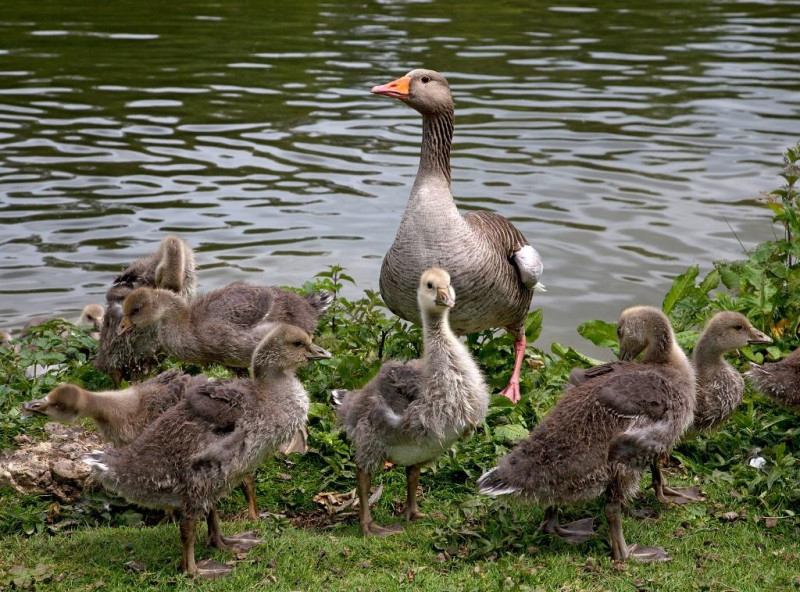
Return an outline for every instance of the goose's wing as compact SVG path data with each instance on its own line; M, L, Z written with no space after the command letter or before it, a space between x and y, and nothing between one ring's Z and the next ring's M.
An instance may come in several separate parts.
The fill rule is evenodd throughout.
M243 413L242 401L247 396L243 389L244 381L210 381L191 389L186 396L186 402L187 410L192 418L208 423L210 429L215 432L229 432L233 430Z
M475 233L480 234L504 256L508 259L517 270L521 281L528 289L533 289L538 283L543 271L543 262L541 256L529 243L522 234L508 219L493 212L482 210L467 213L463 216L465 220Z
M374 394L374 404L368 420L377 428L384 430L388 429L393 430L398 428L403 422L405 412L413 402L421 398L421 364L418 359L407 363L389 362L384 364L376 377L367 385Z

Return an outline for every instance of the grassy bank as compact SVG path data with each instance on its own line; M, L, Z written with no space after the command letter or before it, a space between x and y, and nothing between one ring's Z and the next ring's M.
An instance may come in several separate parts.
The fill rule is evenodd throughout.
M258 527L266 543L239 557L198 546L198 557L237 562L232 577L219 582L191 582L175 571L181 548L175 524L155 524L160 517L98 492L70 504L45 496L24 496L7 487L0 489L0 588L91 590L153 586L163 588L253 589L264 585L277 590L392 590L396 589L447 590L763 590L800 589L800 555L797 512L800 495L797 419L748 391L743 406L719 432L679 445L668 473L671 483L701 483L707 501L687 507L661 507L647 491L634 502L633 509L655 508L656 517L624 519L627 542L664 546L674 559L667 564L648 565L611 563L600 502L569 511L572 517L596 516L600 537L574 548L537 531L544 511L475 496L475 479L529 432L557 400L571 367L593 363L579 352L556 343L545 349L531 347L521 378L523 399L516 407L494 396L486 422L469 441L461 443L423 472L421 509L430 516L406 528L406 533L387 539L363 539L348 500L356 482L350 447L334 420L329 389L361 387L386 359L418 357L421 347L420 331L385 315L378 295L369 291L356 301L341 297L342 284L352 281L340 267L321 273L303 289L331 289L341 296L320 323L318 342L335 356L303 369L301 377L311 396L308 454L270 461L257 474L260 507L272 513L256 525L235 520L245 505L238 491L222 502L226 533ZM676 278L663 303L682 345L691 351L701 325L717 309L739 310L776 340L773 346L755 351L746 348L731 360L737 365L775 360L797 347L800 304L800 213L797 190L799 148L787 152L782 170L786 185L764 196L774 214L775 236L750 250L741 261L719 262L704 274L695 266ZM0 347L0 447L14 449L20 434L43 439L42 418L22 421L18 402L43 395L60 381L76 381L93 390L109 388L109 379L90 368L95 345L85 332L55 323L41 327L15 343L22 348ZM494 390L506 385L514 349L510 337L487 332L469 336L468 342ZM385 485L375 513L378 521L397 522L404 490L403 470L394 468L374 480ZM577 330L600 347L616 347L612 319L583 323ZM26 379L24 369L35 364L64 364L58 372L43 379ZM546 321L537 309L529 315L526 332L532 344ZM767 461L761 470L749 465L755 455Z

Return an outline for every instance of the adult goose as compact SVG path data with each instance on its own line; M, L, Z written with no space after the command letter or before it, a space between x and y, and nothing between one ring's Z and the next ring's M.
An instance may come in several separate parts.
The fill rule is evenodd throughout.
M100 333L97 355L94 361L95 368L110 375L117 389L123 380L142 380L158 365L160 349L158 343L156 326L143 327L118 335L118 328L123 316L122 303L126 296L139 287L153 287L168 290L187 298L194 294L196 286L195 264L193 250L181 239L173 234L163 238L157 250L146 257L136 260L114 279L106 294L107 307Z
M800 413L800 348L779 362L761 365L751 364L751 368L745 375L755 390L759 392L779 405L793 412Z
M88 454L84 459L93 469L94 476L106 487L143 506L181 510L182 570L192 577L230 571L225 565L209 561L195 563L195 522L206 516L210 543L223 550L242 550L260 542L250 534L227 538L222 533L215 508L215 502L255 469L266 457L291 438L305 422L309 406L308 395L295 375L297 369L311 360L330 358L330 353L312 343L308 334L299 327L278 323L266 334L252 354L253 378L211 381L190 390L183 401L165 413L128 446Z
M402 526L383 527L373 521L369 506L370 476L382 466L384 459L406 467L407 491L404 515L407 521L421 517L416 500L421 466L446 451L455 441L471 431L484 420L488 405L488 393L480 371L468 351L448 327L448 315L456 303L456 297L447 272L436 267L425 271L419 279L418 301L423 323L424 354L421 359L403 363L389 361L384 364L377 375L359 391L334 391L337 413L356 449L357 479L360 526L364 535L386 536L403 530Z
M656 457L672 448L691 419L695 400L695 378L692 366L676 342L669 320L657 309L650 307L634 307L624 311L618 330L622 341L628 328L645 337L652 354L650 363L631 363L566 391L550 413L539 423L527 439L499 461L497 466L481 476L478 482L478 492L491 496L508 495L547 506L545 530L568 538L575 535L569 525L559 526L556 507L563 505L581 503L605 494L606 500L605 513L609 526L613 559L621 560L659 561L669 559L663 548L627 546L622 530L622 503L637 490L643 469Z
M416 69L399 79L371 89L374 93L401 100L419 112L423 119L422 143L418 173L394 242L383 260L380 277L381 295L388 308L399 317L419 324L422 320L415 298L417 279L426 268L438 266L448 270L459 299L459 306L451 312L450 325L456 333L463 334L490 328L504 328L515 337L515 364L509 383L502 393L516 403L520 396L519 375L526 345L524 325L535 287L543 270L542 259L517 228L504 217L489 211L476 211L461 215L457 209L451 193L450 153L454 126L454 106L448 83L444 76L432 70Z

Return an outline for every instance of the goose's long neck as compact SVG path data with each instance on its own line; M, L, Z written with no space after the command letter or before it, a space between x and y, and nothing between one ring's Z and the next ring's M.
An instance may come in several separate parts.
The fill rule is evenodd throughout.
M439 112L423 115L423 123L422 142L420 158L420 163L417 180L435 178L444 180L449 187L451 180L450 157L454 125L454 115L452 107Z

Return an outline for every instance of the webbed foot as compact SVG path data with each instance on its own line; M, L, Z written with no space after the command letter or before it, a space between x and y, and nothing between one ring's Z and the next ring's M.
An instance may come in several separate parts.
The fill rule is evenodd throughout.
M374 522L370 522L361 525L363 536L375 536L383 538L385 537L404 532L403 526L399 524L395 524L390 526L384 527Z
M196 567L197 568L195 574L189 574L193 577L198 577L206 579L217 579L225 577L231 573L232 567L222 563L210 559L206 559L201 561L197 562Z
M671 561L671 558L664 549L657 547L642 546L635 544L628 547L629 556L627 557L631 560L642 563L651 563Z
M699 486L684 487L676 488L664 486L660 495L657 494L658 499L663 503L670 503L678 505L683 505L700 502L706 500Z
M427 514L421 512L417 509L413 509L406 508L404 511L404 515L407 522L411 522L415 520L427 517Z
M596 533L593 526L593 518L588 518L582 519L563 525L545 523L543 527L544 532L555 535L570 544L580 544L588 541L595 537Z

